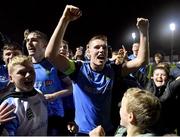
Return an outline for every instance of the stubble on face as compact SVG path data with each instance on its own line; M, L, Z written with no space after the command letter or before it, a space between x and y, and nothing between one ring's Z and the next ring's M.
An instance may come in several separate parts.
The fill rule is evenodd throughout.
M92 69L94 69L98 71L103 69L105 62L106 64L108 52L107 45L108 44L103 41L98 39L97 39L95 40L93 40L90 44L89 49L90 61Z

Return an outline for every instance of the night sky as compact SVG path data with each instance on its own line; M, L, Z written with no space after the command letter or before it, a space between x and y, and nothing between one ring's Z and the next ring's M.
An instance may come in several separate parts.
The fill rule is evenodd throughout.
M66 4L72 4L79 7L82 11L82 17L79 19L69 24L67 31L65 35L65 40L69 41L70 46L73 50L77 46L85 46L90 38L94 35L99 34L104 34L108 36L109 44L114 50L120 48L122 44L129 50L133 42L131 35L132 32L137 32L136 25L135 27L137 17L144 17L149 19L150 23L150 45L151 55L158 51L162 52L166 55L170 55L171 33L169 29L169 23L174 22L176 23L176 29L174 33L174 54L180 54L180 0L63 0L43 0L45 1L40 0L32 1L34 0L20 2L19 0L6 0L4 4L0 4L0 32L1 32L17 42L22 43L24 30L28 28L31 30L37 29L45 33L50 37L57 24ZM138 41L138 37L136 40Z

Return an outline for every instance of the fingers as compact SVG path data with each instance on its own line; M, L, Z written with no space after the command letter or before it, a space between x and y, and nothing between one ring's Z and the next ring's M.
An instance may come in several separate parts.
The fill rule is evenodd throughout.
M0 124L2 124L16 118L16 116L12 116L4 119L2 117L0 120Z
M124 45L121 46L123 47L119 49L118 53L122 54L123 52L123 55L126 51L127 52L124 46Z
M82 14L82 13L79 8L71 5L69 7L70 13L74 16L81 16Z
M79 8L72 5L66 5L66 7L63 13L63 16L70 21L76 20L78 18L82 15L82 13Z
M78 130L78 126L73 122L69 122L67 126L68 131L71 133L76 133Z
M123 46L125 45L122 45L122 49L125 51L126 51L125 47Z
M45 94L44 96L46 100L50 102L54 100L56 98L51 94Z
M97 127L100 132L100 136L104 136L105 134L105 132L102 126L101 125Z
M91 137L104 136L105 136L105 132L102 126L100 125L98 126L91 131L89 132L89 136Z
M137 18L137 24L136 25L139 30L141 33L146 35L148 31L149 25L149 20L144 18Z
M3 115L7 113L15 110L15 106L12 104L8 104L6 101L6 103L0 106L0 115Z
M45 99L48 99L49 97L49 95L48 94L44 94Z
M0 123L3 123L11 120L15 118L15 116L10 116L14 111L15 110L15 106L11 104L12 105L8 105L8 103L3 104L5 105L1 105L0 112Z
M137 26L139 27L143 26L147 26L149 24L149 20L144 18L137 18Z
M75 126L72 126L68 125L68 131L72 133L74 133L76 129Z
M142 18L137 18L137 22L148 22L148 19Z
M6 118L7 117L14 112L15 108L9 108L11 109L7 108L9 109L3 113L2 112L1 118Z
M2 112L1 111L4 110L4 107L5 109L8 105L7 101L5 104L0 106L0 112L1 114Z

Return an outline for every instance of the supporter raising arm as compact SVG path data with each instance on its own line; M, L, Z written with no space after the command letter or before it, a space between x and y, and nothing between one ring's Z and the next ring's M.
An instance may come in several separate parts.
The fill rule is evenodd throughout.
M67 27L70 22L75 20L79 18L81 16L81 12L79 8L76 7L71 5L67 5L63 13L62 17L61 17L57 26L50 40L46 50L45 56L59 69L64 72L68 67L69 65L68 60L61 55L58 55L58 49L61 42L62 41ZM140 45L138 54L136 59L129 61L124 63L122 67L122 75L126 75L135 70L141 66L148 63L149 57L149 37L148 33L149 23L148 19L141 18L137 18L137 28L139 29L140 35Z
M137 23L136 25L139 31L140 37L140 44L138 53L136 58L130 61L125 62L122 67L122 75L125 76L131 72L137 70L135 69L139 68L144 65L148 64L149 60L149 35L148 33L149 23L148 19L141 18L137 18Z
M140 32L140 46L138 55L136 59L132 61L126 62L121 65L110 64L106 63L108 55L108 42L106 36L102 35L93 36L89 41L87 45L87 51L90 57L90 62L76 62L68 59L64 56L58 54L59 47L63 40L66 29L69 23L77 19L81 16L81 12L78 8L71 5L67 5L51 38L46 49L45 53L45 57L61 71L66 74L70 76L73 82L73 94L75 105L75 121L79 127L78 135L89 135L89 132L98 125L102 125L107 135L113 135L113 131L110 116L110 109L112 88L115 78L115 74L120 77L126 75L131 72L137 69L146 63L148 59L148 29L149 23L147 19L141 18L137 18L137 26Z
M65 9L53 34L51 37L49 42L45 53L45 57L61 71L64 72L69 66L68 60L63 55L59 55L58 53L59 49L59 45L61 45L67 27L70 22L77 19L81 16L81 12L79 8L76 7L71 5L67 5L65 8Z

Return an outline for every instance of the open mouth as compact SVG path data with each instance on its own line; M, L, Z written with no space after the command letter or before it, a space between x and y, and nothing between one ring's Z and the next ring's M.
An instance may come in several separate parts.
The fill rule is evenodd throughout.
M33 49L27 49L30 51L36 51Z
M158 82L162 82L164 81L160 78L157 78L156 81Z
M29 51L35 51L35 49L33 48L28 48Z
M101 60L105 60L105 57L103 56L98 56L97 59Z
M28 86L32 86L33 84L33 80L29 81L31 80L27 81L26 82L25 80L24 85Z

